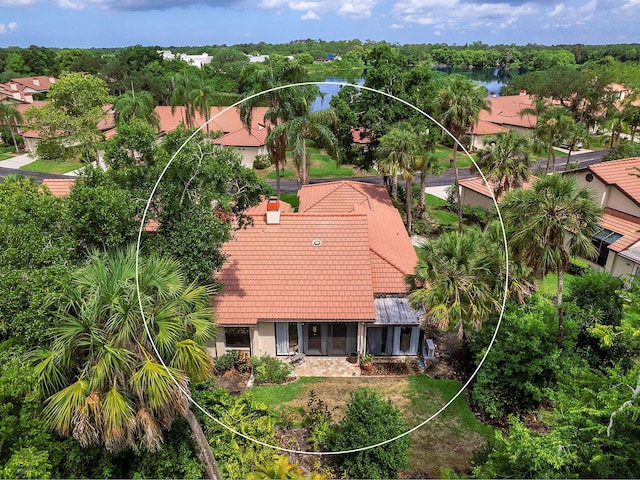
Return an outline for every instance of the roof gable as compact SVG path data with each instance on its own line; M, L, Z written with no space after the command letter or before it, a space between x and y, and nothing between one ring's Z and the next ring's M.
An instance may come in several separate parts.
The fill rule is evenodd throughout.
M634 202L640 206L640 179L635 175L640 175L640 157L629 158L605 162L585 167L595 176L607 185L613 185Z

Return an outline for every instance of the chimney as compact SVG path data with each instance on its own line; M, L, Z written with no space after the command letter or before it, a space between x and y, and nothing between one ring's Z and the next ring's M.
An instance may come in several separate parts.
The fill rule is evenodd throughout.
M275 224L280 224L280 200L276 197L272 197L268 199L266 210L266 222L268 225Z
M519 94L522 96L526 95L527 93L527 91L523 89L524 90L520 90Z
M33 103L33 96L31 92L24 92L24 101L28 103Z

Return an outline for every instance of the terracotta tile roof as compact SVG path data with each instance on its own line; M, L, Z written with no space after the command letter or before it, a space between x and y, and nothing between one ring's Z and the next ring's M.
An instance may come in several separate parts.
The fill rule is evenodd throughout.
M64 197L69 195L71 189L75 182L75 178L70 178L68 179L43 179L42 184L47 186L53 196L58 197Z
M266 145L266 139L269 131L265 128L252 129L250 133L243 127L238 130L228 133L214 140L213 143L224 146L239 147L258 147Z
M249 208L245 210L244 214L250 216L264 216L267 210L268 200L265 199L257 205ZM293 213L293 207L289 203L279 200L279 204L281 213Z
M282 214L280 224L267 226L263 218L255 217L254 226L236 231L235 239L225 244L223 251L229 257L218 277L225 287L214 303L218 322L223 325L237 325L254 324L260 319L271 320L360 321L375 319L366 215L324 216L320 215ZM314 246L312 242L317 239L322 245Z
M604 183L608 185L613 185L634 202L640 206L640 179L633 174L639 175L640 173L637 169L640 169L640 157L629 158L605 162L585 167Z
M365 213L368 219L370 248L374 252L394 269L404 274L413 272L417 261L417 257L398 211L393 205L385 187L361 182L339 181L303 186L298 193L300 203L298 208L299 212L312 213L347 213L352 212ZM375 289L376 293L394 293L404 292L404 288L400 290L395 289L390 291Z
M599 225L604 229L610 230L623 236L610 245L609 249L616 252L620 252L629 248L640 240L640 218L632 216L616 210L606 208L603 213L600 220Z
M55 83L58 80L54 77L46 76L35 76L33 77L28 77L14 78L4 84L5 87L11 90L15 88L19 91L47 92L50 88L51 84ZM15 87L10 84L15 84Z
M288 213L289 205L283 202L279 224L266 225L266 202L248 211L254 221L253 226L236 231L234 240L225 244L223 251L228 255L228 261L220 272L219 279L225 286L223 293L217 297L215 304L218 322L223 325L255 324L258 320L310 320L319 321L374 320L374 294L405 294L404 275L414 270L417 257L398 211L394 208L384 187L362 183L343 181L304 186L299 192L300 202L299 213ZM316 239L322 242L318 247L311 243Z
M210 116L209 130L213 132L218 131L225 133L235 132L244 128L243 124L237 109L220 106L211 107ZM157 106L154 111L158 114L160 126L160 133L165 134L174 130L181 124L186 125L185 106ZM268 108L264 107L255 107L252 117L252 130L258 130L263 122L263 117ZM206 123L206 118L197 111L194 120L194 125L198 127Z
M476 135L493 135L497 133L504 132L508 132L509 129L496 124L489 121L483 120L479 120L476 124L472 129L472 133Z
M352 142L358 144L367 144L371 142L372 138L371 139L372 134L371 130L367 129L363 127L351 127L350 132L352 136Z
M480 175L472 177L465 179L461 179L459 182L461 187L463 187L473 191L488 198L492 198L489 189L489 188L493 190L494 184L491 180L487 180L486 184ZM522 187L526 189L530 188L532 183L537 178L532 176L529 181L525 182Z
M491 113L482 110L478 119L500 125L527 128L535 128L536 124L536 116L532 114L528 114L521 117L520 114L521 110L528 108L534 108L535 104L532 96L526 94L522 95L502 96L487 99L491 107Z

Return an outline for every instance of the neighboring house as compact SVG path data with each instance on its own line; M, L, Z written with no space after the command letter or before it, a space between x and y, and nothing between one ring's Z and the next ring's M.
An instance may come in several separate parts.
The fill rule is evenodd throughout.
M54 197L65 197L69 195L72 187L75 183L75 178L62 179L56 178L46 178L48 179L43 179L41 185L46 186Z
M533 97L523 92L519 95L491 97L487 99L492 111L481 110L478 123L470 130L471 140L471 149L478 149L484 147L484 140L487 136L502 132L509 130L513 130L522 135L528 133L532 133L536 126L537 119L535 114L526 114L522 115L522 110L535 108L535 103Z
M231 349L245 350L254 355L286 356L295 351L311 356L344 356L367 351L377 356L404 358L418 355L420 339L419 314L411 309L405 297L404 277L415 270L417 257L400 216L384 187L356 182L341 181L302 186L298 194L300 202L298 213L292 213L290 205L273 198L246 212L253 220L253 225L236 231L234 238L222 248L228 259L218 277L224 288L214 301L219 333L211 354L219 356Z
M469 206L478 206L487 211L493 210L494 206L493 198L490 192L494 192L494 183L488 179L486 184L482 177L478 175L470 178L459 180L461 204ZM529 188L535 177L530 177L530 181L528 181L523 184L523 188ZM501 197L500 197L495 200L499 201Z
M0 85L0 101L7 100L13 100L21 103L25 103L29 104L34 102L33 96L39 94L46 94L52 84L58 80L54 77L50 76L36 76L32 77L16 78Z
M266 144L267 130L263 124L264 115L267 109L266 107L258 107L254 109L252 117L252 127L250 133L245 127L236 108L217 106L210 109L208 129L211 132L221 132L221 136L215 139L214 143L222 146L232 147L241 154L243 164L251 169L256 155L267 153ZM186 125L185 106L157 106L155 110L159 119L159 135L162 136L176 129L180 125ZM206 118L197 111L193 122L198 128L206 123ZM202 127L203 132L207 132L207 127Z
M594 243L598 249L598 256L594 263L615 276L639 275L640 261L640 177L640 158L634 157L591 165L566 173L576 177L579 184L591 188L594 192L598 202L604 209L600 224L602 228L594 237Z
M115 124L115 114L112 105L104 105L103 110L105 114L97 126L99 131L103 133L106 139L113 137L116 133ZM23 137L26 151L30 153L35 153L40 140L40 134L34 130L30 130L27 125L19 125L18 130L19 134ZM40 108L49 101L35 101L30 104L20 104L16 106L24 118L27 110L31 108ZM98 159L102 164L104 152L100 150L98 153ZM65 141L66 146L70 146Z
M179 53L174 54L168 50L161 50L157 53L161 54L164 60L179 60L202 69L203 65L210 64L213 58L205 52L201 54L197 55L190 55Z

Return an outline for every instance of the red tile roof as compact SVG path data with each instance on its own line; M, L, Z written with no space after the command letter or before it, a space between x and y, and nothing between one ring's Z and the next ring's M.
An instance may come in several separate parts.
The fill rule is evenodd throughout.
M375 319L366 215L327 216L296 214L281 214L280 224L267 225L262 217L255 217L254 226L236 231L235 239L224 245L224 253L229 257L218 278L224 285L223 293L216 298L215 306L218 323L225 325L255 324L259 319L270 320L358 321ZM314 239L322 243L318 246L313 245Z
M58 197L64 197L69 195L71 189L75 182L75 178L70 178L68 179L43 179L42 184L47 186L53 196Z
M476 176L465 179L461 179L459 182L461 187L463 187L473 191L488 198L491 198L491 194L489 188L493 191L494 187L494 183L488 179L486 184L481 176ZM522 187L525 188L530 188L533 181L535 181L536 177L530 177L530 180L524 183Z
M613 185L634 202L640 206L640 179L635 175L640 175L640 157L629 158L605 162L585 167L604 183L608 185Z
M224 146L239 147L258 147L266 145L266 139L269 131L265 128L252 129L250 133L243 127L238 130L228 133L214 140L213 143Z
M215 301L218 322L223 325L255 324L259 319L336 321L374 320L374 294L405 294L404 275L414 270L417 257L398 211L394 208L385 187L356 182L342 181L303 186L299 192L299 213L288 213L289 204L283 203L279 224L267 225L265 220L266 202L246 212L254 218L254 226L236 231L234 240L225 244L224 251L229 257L218 278L225 286L224 292ZM320 240L322 245L314 246L312 240Z
M236 107L231 108L220 106L211 107L210 114L209 130L213 132L217 131L221 131L225 134L238 131L245 128ZM181 124L186 125L185 106L179 106L173 107L169 106L157 106L154 111L158 114L160 126L160 133L165 134L174 130ZM262 124L264 123L263 118L267 108L265 107L255 107L252 117L252 130L259 130ZM197 112L194 119L194 125L198 127L205 124L206 120L204 116ZM202 129L206 131L206 126Z
M616 252L620 252L629 248L640 240L640 218L632 216L616 210L606 208L603 213L599 224L602 228L610 230L623 236L609 246L609 249Z
M480 112L479 120L486 121L498 125L527 128L535 128L536 124L536 116L532 114L527 114L521 117L520 113L523 109L534 108L535 104L532 96L526 95L499 96L487 99L491 107L491 113L484 110Z

